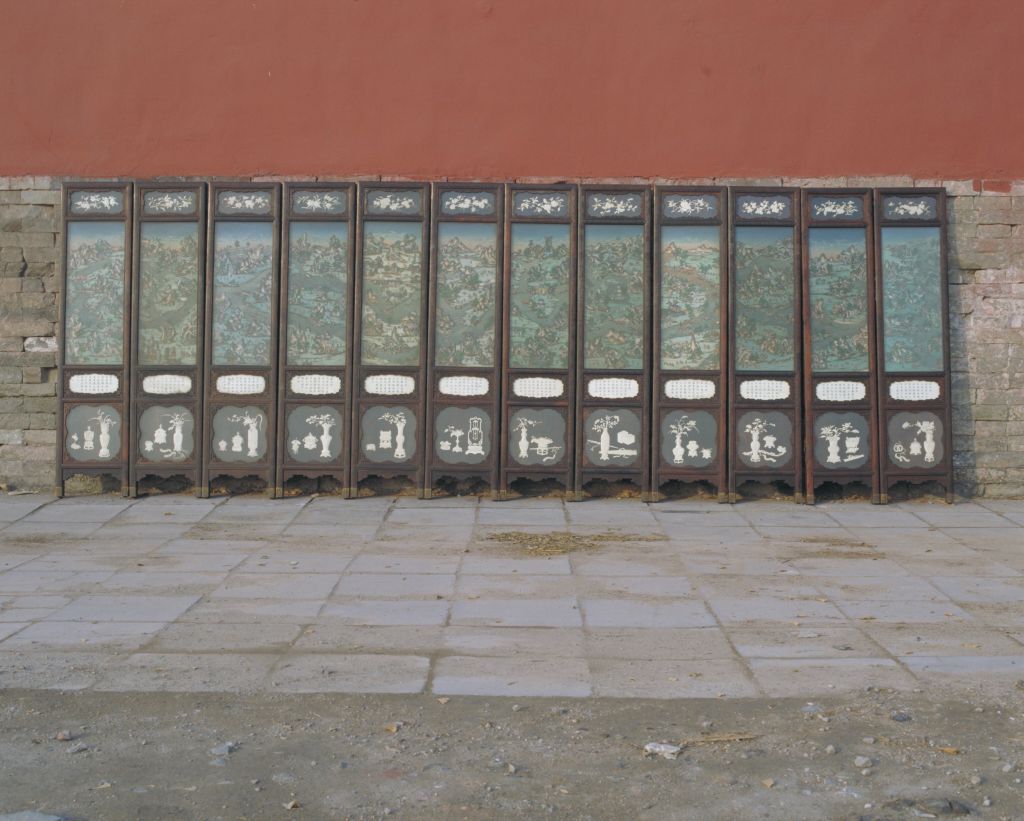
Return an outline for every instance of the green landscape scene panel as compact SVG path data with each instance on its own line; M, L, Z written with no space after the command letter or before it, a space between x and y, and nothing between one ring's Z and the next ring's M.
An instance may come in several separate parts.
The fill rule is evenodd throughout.
M123 363L124 276L125 256L124 225L120 222L69 222L67 230L65 337L65 363L71 365L118 365Z
M570 284L569 279L570 229L568 225L516 224L512 226L511 249L510 343L510 367L517 368L556 369L568 367L569 325L568 320Z
M269 366L271 362L271 306L273 294L272 268L273 246L273 224L267 223L218 222L215 227L214 254L214 290L212 324L212 361L215 366Z
M882 256L885 366L887 371L901 372L914 371L938 371L943 369L941 250L939 229L935 227L894 227L881 229Z
M288 286L288 318L287 363L292 366L342 366L345 362L348 266L348 225L341 222L292 222L289 228Z
M366 222L364 226L363 251L362 363L368 365L399 366L416 366L419 362L421 317L422 249L421 225L417 223Z
M720 229L715 226L664 226L661 234L661 367L666 370L717 370L720 366L720 296L721 256Z
M141 227L139 286L139 363L144 366L184 366L197 364L199 268L198 225L194 222L144 222Z
M809 233L809 285L812 370L822 372L867 371L869 367L867 258L866 253L866 230L862 228L838 228L810 228Z
M644 293L644 226L592 225L585 228L584 241L585 288L584 293L584 368L639 370L643 367Z
M438 228L435 363L440 366L493 367L494 359L497 255L497 226L493 224L441 223Z
M737 369L747 371L789 371L795 368L794 323L795 300L794 281L794 250L792 229L787 227L736 227L735 232L735 364Z

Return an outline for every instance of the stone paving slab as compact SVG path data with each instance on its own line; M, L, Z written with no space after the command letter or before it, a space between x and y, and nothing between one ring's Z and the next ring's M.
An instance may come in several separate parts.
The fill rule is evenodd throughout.
M1024 502L903 503L889 506L836 502L809 508L772 501L729 506L692 499L648 505L608 499L568 505L556 499L512 500L302 497L273 501L258 496L201 500L188 497L50 499L0 496L0 687L172 691L357 692L674 698L817 695L869 686L903 689L1004 687L1024 677ZM591 547L538 556L507 533L601 535Z

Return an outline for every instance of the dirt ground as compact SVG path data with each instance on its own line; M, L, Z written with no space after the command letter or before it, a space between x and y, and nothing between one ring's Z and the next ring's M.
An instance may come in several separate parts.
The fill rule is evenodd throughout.
M1024 819L1024 692L1010 687L1003 698L968 702L878 689L816 702L778 699L685 700L529 699L403 696L128 694L3 691L0 705L0 812L31 810L77 819L454 818L556 817L606 819L897 819L968 816L995 819ZM645 755L643 745L653 741L684 746L676 759Z

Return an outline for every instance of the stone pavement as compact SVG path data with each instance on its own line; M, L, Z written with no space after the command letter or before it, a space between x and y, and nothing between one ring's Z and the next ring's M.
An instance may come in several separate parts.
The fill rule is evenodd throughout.
M652 504L608 500L569 504L551 498L496 502L461 499L214 498L167 496L142 499L0 497L0 688L270 692L379 692L526 696L697 697L810 696L866 687L1002 689L1024 677L1024 501L896 504L836 503L808 507L772 501L728 506L695 500ZM595 547L539 557L517 542L490 538L511 531L605 536Z

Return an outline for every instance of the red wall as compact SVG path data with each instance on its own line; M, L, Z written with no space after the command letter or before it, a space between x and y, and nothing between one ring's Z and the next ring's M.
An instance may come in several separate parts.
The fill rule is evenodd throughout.
M528 176L598 177L797 176L892 174L947 178L1024 178L1024 3L1012 0L364 0L3 0L4 38L0 56L0 175L382 175L505 178Z

